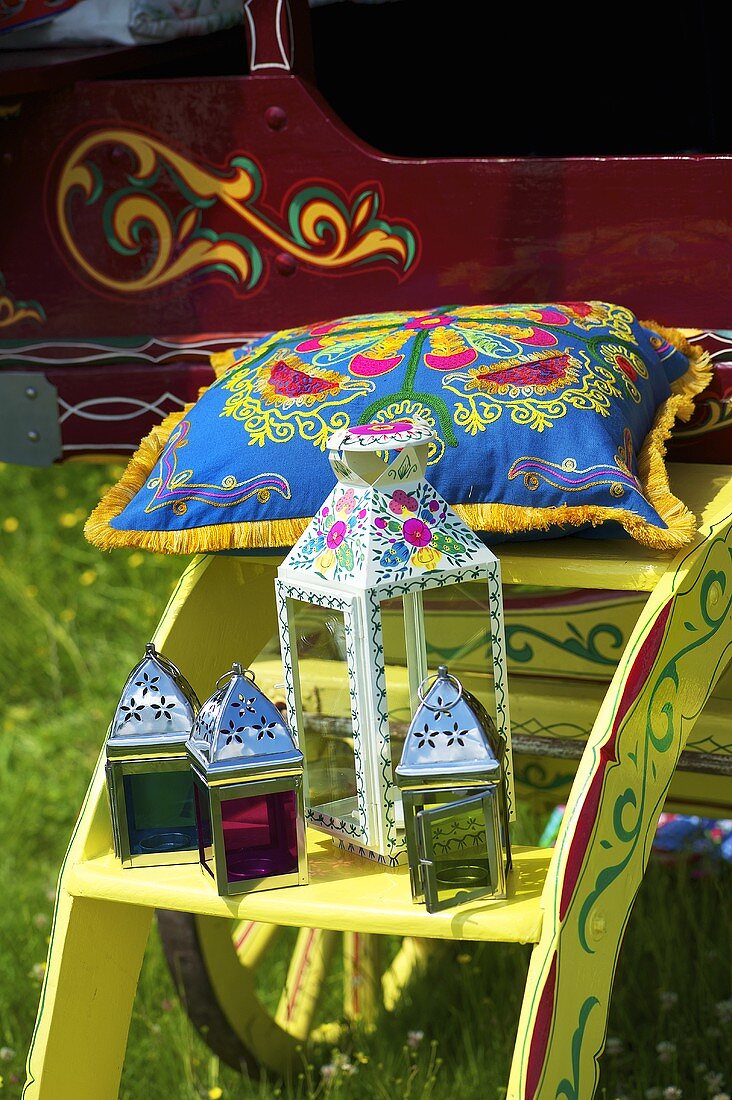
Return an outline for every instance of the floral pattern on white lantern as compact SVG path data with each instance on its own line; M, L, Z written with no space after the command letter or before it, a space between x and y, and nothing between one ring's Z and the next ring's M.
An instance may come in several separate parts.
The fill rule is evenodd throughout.
M402 751L398 733L406 732L434 647L430 645L422 595L458 585L479 584L486 615L488 708L505 743L509 805L513 817L513 791L500 572L497 559L424 478L428 453L437 436L425 422L405 419L391 423L366 424L335 433L329 440L330 462L339 481L279 569L276 587L289 720L305 757L308 823L333 835L343 847L393 864L405 860L405 836L400 794L393 776ZM408 678L411 708L401 721L390 706L391 682L402 673ZM397 658L385 650L384 613L402 630ZM310 642L319 636L333 639L330 653Z

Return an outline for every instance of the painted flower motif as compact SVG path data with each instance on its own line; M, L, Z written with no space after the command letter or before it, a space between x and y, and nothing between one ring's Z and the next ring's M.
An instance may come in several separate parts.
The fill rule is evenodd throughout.
M413 566L423 569L434 569L440 562L445 553L454 557L465 551L465 547L450 534L440 531L439 527L446 515L446 509L433 498L421 503L414 495L397 488L391 495L388 515L377 516L374 521L375 528L388 537L388 545L382 552L379 560L382 567L392 569L405 566L411 561Z
M337 520L329 529L326 536L326 543L330 550L335 550L340 546L344 539L348 529L346 523L341 520Z
M350 428L350 433L356 436L368 436L395 435L411 431L414 423L410 420L397 420L397 421L377 423L373 422L366 424L354 426Z
M416 518L408 518L403 526L402 533L406 542L415 547L427 547L432 540L433 533L427 524L421 520Z
M337 497L332 508L326 503L314 519L315 533L303 547L303 554L314 563L316 570L322 574L326 574L333 570L352 573L355 563L354 554L349 541L349 536L353 535L367 516L367 510L358 507L359 499L353 488L348 488Z
M418 506L417 499L411 494L406 493L403 489L396 489L392 495L389 505L389 510L398 516L402 515L404 511L408 511L412 513L416 513Z

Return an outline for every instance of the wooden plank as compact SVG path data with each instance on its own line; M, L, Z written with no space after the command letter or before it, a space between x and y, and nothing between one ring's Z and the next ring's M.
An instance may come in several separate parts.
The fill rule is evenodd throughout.
M76 865L68 875L68 890L73 896L104 899L130 904L268 922L283 925L438 938L527 943L537 941L542 923L539 900L552 850L536 848L514 848L514 872L509 878L509 898L502 901L482 900L439 913L429 914L424 906L413 905L407 867L390 868L337 849L329 837L309 831L310 885L258 892L237 898L221 898L197 865L166 867L162 876L159 868L123 870L112 853Z

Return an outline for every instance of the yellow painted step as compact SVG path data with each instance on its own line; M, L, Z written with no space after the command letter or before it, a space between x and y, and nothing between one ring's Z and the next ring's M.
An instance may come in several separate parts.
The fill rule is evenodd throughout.
M538 941L541 929L540 897L552 852L546 848L515 848L508 900L500 901L478 901L433 915L411 901L407 867L391 869L336 849L329 837L309 830L310 885L259 892L237 898L222 899L197 864L175 867L122 869L112 853L79 862L70 870L66 887L72 895L140 905L288 925L422 937L527 943Z

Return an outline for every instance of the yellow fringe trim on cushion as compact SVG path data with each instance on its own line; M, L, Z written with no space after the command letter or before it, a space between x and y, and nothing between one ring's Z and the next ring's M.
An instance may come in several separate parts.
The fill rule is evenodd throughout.
M236 361L232 350L228 350L210 354L210 362L217 379L231 367Z
M631 510L595 505L565 505L549 508L496 504L453 505L455 512L475 530L487 533L514 534L558 526L598 525L610 521L619 523L638 543L654 549L676 551L691 541L696 529L696 518L670 490L665 462L666 444L676 419L687 420L692 413L694 396L704 390L711 380L713 368L709 354L688 344L689 369L672 387L672 394L659 408L638 458L639 477L644 496L667 525L667 529L656 528ZM235 549L251 550L292 546L310 523L310 517L217 524L176 531L150 531L116 530L109 522L118 517L149 478L174 428L194 407L188 404L182 411L171 414L144 438L118 483L108 491L86 521L84 532L88 540L101 549L139 548L162 553L185 555ZM678 331L648 323L671 343L684 339ZM211 357L222 361L232 353L222 352Z
M650 329L662 336L673 346L689 358L693 358L695 350L684 333L679 329L665 327L652 320L640 322L643 327Z

